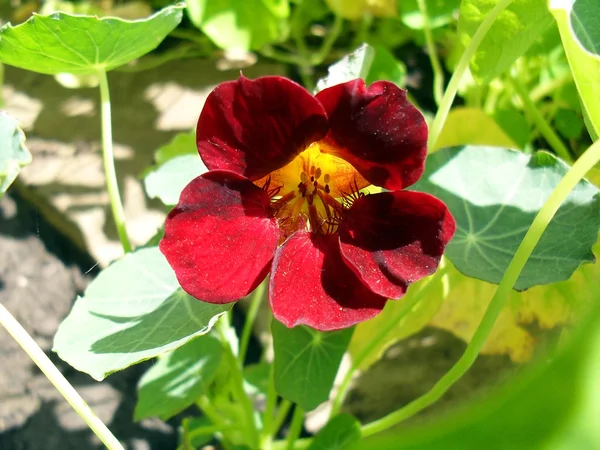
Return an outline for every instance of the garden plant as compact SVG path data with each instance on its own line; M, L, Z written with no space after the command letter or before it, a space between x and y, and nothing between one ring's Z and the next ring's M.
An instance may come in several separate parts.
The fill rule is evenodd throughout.
M39 11L0 28L0 63L98 86L103 161L113 223L122 246L122 256L98 273L54 335L53 351L68 364L98 380L145 360L156 359L139 382L134 420L180 416L179 449L194 449L209 444L226 449L551 449L600 449L600 267L594 262L600 251L600 2L592 0L188 0L184 3L156 0L145 2L46 1ZM228 65L227 79L210 90L194 128L155 150L155 164L139 175L149 196L164 202L165 224L146 245L133 246L124 211L114 161L109 71L146 70L174 60L196 58ZM422 395L373 421L362 421L347 412L343 406L357 376L376 364L391 346L429 325L445 328L467 342L464 353L444 375ZM481 396L423 422L402 424L436 403L471 368L480 354L505 354L520 366L516 373ZM124 448L10 313L0 303L0 321L108 449ZM16 118L0 112L0 196L32 160ZM244 73L257 59L279 63L285 71L252 78ZM140 4L152 14L142 18L121 18L117 6ZM319 406L327 415L313 434L304 429L306 416ZM542 347L526 326L553 331ZM414 54L424 58L415 69Z

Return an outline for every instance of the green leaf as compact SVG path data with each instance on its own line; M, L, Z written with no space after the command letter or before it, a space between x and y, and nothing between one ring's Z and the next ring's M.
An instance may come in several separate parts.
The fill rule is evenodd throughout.
M499 16L485 36L478 48L470 66L472 74L479 83L486 83L507 70L544 32L552 22L552 17L549 13L546 4L546 0L514 0ZM461 3L459 23L459 32L466 47L481 24L497 3L497 0L463 0Z
M217 305L198 301L181 290L173 271L156 246L139 250L126 255L103 271L90 285L82 298L77 299L72 310L60 326L54 340L54 350L64 360L79 370L87 373L97 380L101 380L111 373L181 346L193 338L207 333L222 314L231 308L232 304Z
M454 21L454 16L460 7L461 0L425 0L428 16L429 27L433 29L448 25ZM424 29L424 19L418 4L418 0L398 0L398 8L402 22L408 27L412 29L420 30Z
M245 366L243 372L244 374L245 388L248 394L252 396L261 395L266 395L268 390L271 365L267 363L252 364L254 365Z
M138 58L154 49L181 21L183 6L177 5L163 9L145 20L127 20L115 18L98 18L94 16L77 16L58 12L46 16L34 15L24 23L13 27L10 23L0 28L0 62L32 71L52 75L64 72L75 74L87 74L110 70Z
M287 30L287 20L290 14L289 0L186 0L188 15L193 24L201 30L220 48L246 51L259 48L267 44L281 41L285 37Z
M181 192L186 185L195 178L207 171L207 169L197 153L196 154L179 156L169 160L165 163L156 169L151 171L144 179L144 183L147 194L151 198L159 198L166 205L174 205L178 202Z
M498 450L527 449L565 450L600 449L600 435L598 427L598 406L600 402L600 291L596 288L595 301L584 322L571 332L567 342L556 356L542 358L535 364L525 369L508 384L486 394L485 399L472 403L467 407L426 425L410 429L405 427L362 441L356 448L361 449L426 450L449 449L476 450L487 448Z
M456 234L446 249L446 254L460 272L468 276L495 283L500 281L511 259L538 211L569 167L548 153L539 152L532 156L501 148L468 146L441 150L429 156L423 178L413 188L430 193L446 203L457 222ZM560 208L539 242L514 287L520 291L535 285L551 283L567 279L581 263L595 260L591 248L596 241L600 224L600 194L597 188L586 181L581 181Z
M368 84L378 80L385 80L390 81L400 86L404 86L406 75L406 68L401 62L397 61L389 51L380 46L374 47L368 44L363 44L359 48L345 56L339 61L331 65L328 69L328 75L320 79L317 84L317 91L320 91L328 87L358 78L364 79Z
M30 163L33 158L25 145L25 136L23 132L19 127L16 119L0 110L0 196L1 198L8 188L17 177L22 167Z
M600 96L600 59L597 52L592 55L572 32L576 22L580 35L596 36L596 38L590 38L590 42L597 38L598 26L593 24L590 30L590 23L594 17L598 18L600 13L597 2L579 2L582 0L550 0L549 6L558 26L563 44L584 109L584 114L591 137L600 135L600 104L597 100ZM574 8L578 3L594 10L587 17L580 16L581 6Z
M572 8L570 14L571 27L575 36L578 40L584 49L593 54L600 57L600 4L595 0L575 0L572 4Z
M171 141L157 149L155 153L155 160L157 165L161 165L178 156L193 154L197 155L198 153L196 142L196 134L194 130L189 132L184 132L176 134Z
M554 125L555 127L561 135L568 139L575 139L579 137L583 131L584 127L584 123L582 118L572 110L561 108L556 113L554 119Z
M283 397L298 404L305 410L311 410L327 399L331 389L343 355L347 348L354 328L330 332L320 332L305 326L298 326L290 329L274 319L272 325L274 352L274 377L276 390Z
M215 375L221 359L223 349L220 340L211 334L191 340L184 345L159 357L157 362L143 375L138 384L138 398L134 415L136 421L149 417L158 416L161 420L166 420L193 404L198 397L203 394L207 386Z
M327 423L325 427L320 430L314 438L307 450L342 450L359 441L361 437L360 424L356 418L348 414L339 414Z

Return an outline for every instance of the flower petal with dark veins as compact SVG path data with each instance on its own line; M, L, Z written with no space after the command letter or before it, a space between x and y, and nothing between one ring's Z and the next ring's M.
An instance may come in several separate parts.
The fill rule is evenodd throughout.
M168 215L165 226L165 235L160 244L160 249L174 270L181 287L189 294L201 300L213 303L226 303L238 300L253 291L269 271L280 234L276 221L270 216L268 194L248 180L230 171L211 171L195 179L183 190L178 204Z
M376 316L383 308L387 299L370 291L346 265L340 255L338 240L336 235L316 235L301 231L291 236L277 251L272 268L269 297L274 317L288 327L304 324L321 331L329 331L348 327Z
M427 153L427 126L423 116L406 98L406 92L392 83L385 81L379 81L372 84L367 88L363 80L358 79L330 87L319 92L316 97L323 105L328 115L330 131L323 141L326 145L322 146L323 151L333 154L351 163L366 180L373 184L391 190L400 190L415 183L422 174Z
M222 83L211 92L207 99L198 121L196 138L199 154L209 170L222 169L231 171L255 181L284 166L309 145L325 136L328 127L326 114L322 106L306 89L290 80L277 76L268 76L250 80L242 76L238 80Z
M368 195L357 199L341 221L339 228L339 238L342 257L362 281L373 291L388 298L397 299L405 293L408 285L436 271L445 247L455 232L455 221L444 203L429 194L409 191L397 191Z

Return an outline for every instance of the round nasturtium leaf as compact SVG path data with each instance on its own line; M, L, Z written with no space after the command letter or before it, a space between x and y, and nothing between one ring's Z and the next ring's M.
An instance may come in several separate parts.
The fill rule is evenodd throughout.
M175 5L163 9L147 19L127 20L111 17L81 16L58 12L46 16L35 14L25 22L14 27L9 23L0 28L0 62L35 72L54 75L59 73L86 74L108 71L140 57L154 49L181 21L183 5Z
M25 136L22 130L18 126L17 120L4 112L0 111L0 198L16 178L22 167L30 163L32 158L30 153L25 146Z
M456 219L457 227L456 234L446 248L446 255L460 272L468 276L493 283L499 283L537 213L568 170L568 166L549 153L539 152L531 156L519 152L497 147L466 146L441 150L428 157L425 173L413 189L429 193L444 201ZM522 290L537 285L552 283L568 279L582 263L594 261L592 247L597 240L600 227L600 191L584 179L573 190L558 210L529 259L515 285L515 289Z

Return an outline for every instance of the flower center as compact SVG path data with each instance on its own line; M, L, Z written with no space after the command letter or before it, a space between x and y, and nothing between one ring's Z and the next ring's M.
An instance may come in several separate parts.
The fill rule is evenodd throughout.
M361 195L360 190L370 184L356 171L353 166L344 160L329 153L324 153L322 149L327 149L326 144L319 142L312 144L292 161L284 167L255 182L267 192L271 198L271 207L274 215L278 220L283 240L294 232L304 229L321 234L335 233L344 210L349 207L354 199Z

